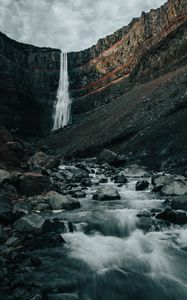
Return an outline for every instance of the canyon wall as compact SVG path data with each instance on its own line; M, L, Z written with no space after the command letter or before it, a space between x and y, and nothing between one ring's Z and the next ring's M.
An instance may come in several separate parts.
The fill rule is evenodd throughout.
M43 132L48 131L51 126L51 121L52 110L56 96L56 92L59 78L60 56L60 50L45 48L40 48L16 42L0 32L0 116L1 124L11 130L27 134L35 134L39 132Z
M69 70L71 95L74 100L73 109L74 114L82 113L90 110L102 104L107 103L121 95L128 90L135 84L149 81L165 73L185 64L187 61L186 51L187 43L186 27L187 15L187 4L186 0L170 0L158 9L152 10L148 13L142 13L140 18L133 19L131 23L103 39L99 40L96 45L83 51L69 54Z

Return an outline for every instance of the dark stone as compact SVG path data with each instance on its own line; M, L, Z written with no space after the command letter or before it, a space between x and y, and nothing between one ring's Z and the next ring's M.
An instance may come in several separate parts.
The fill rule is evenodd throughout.
M137 191L141 191L147 189L149 185L149 182L146 180L140 180L142 181L137 181L136 185L136 189Z
M15 230L23 234L26 234L31 233L35 235L39 234L42 232L43 226L45 222L45 219L44 219L39 215L35 213L31 213L31 214L26 215L21 218L14 223L13 226Z
M59 246L65 243L64 239L61 236L61 235L56 232L46 232L48 233L44 233L32 239L25 242L25 247L31 250L38 249L46 248L55 247Z
M49 191L52 185L51 181L49 177L41 174L35 173L25 173L24 175L20 177L18 184L18 190L22 195L31 196L41 194L41 193Z
M171 205L172 209L176 209L187 210L187 195L182 196L174 197L172 199Z
M95 193L93 196L93 199L96 200L104 201L111 200L115 200L120 199L120 196L118 192L115 188L111 187L100 187Z
M81 184L84 186L88 187L92 186L92 182L90 178L82 178L81 180Z
M114 183L122 184L126 184L127 183L127 179L123 174L119 175L121 174L117 175L113 177Z
M108 149L104 149L100 154L98 158L98 160L101 164L103 162L107 163L112 166L120 166L122 164L120 159L118 159L118 154Z
M44 232L48 232L52 231L55 232L62 233L66 232L66 228L64 222L56 218L49 218L51 219L46 219L42 227L42 231Z
M187 217L186 213L181 212L177 211L173 211L172 209L167 209L169 208L166 209L160 213L156 215L156 218L166 220L172 223L173 223L177 224L182 225L187 223Z
M3 191L0 191L0 223L7 224L8 224L13 222L14 218L12 211L11 203L10 199L10 195L7 193Z
M49 169L57 168L59 166L60 162L59 158L51 155L48 155L43 152L37 152L31 157L29 161L31 168L36 167L40 167L44 168Z

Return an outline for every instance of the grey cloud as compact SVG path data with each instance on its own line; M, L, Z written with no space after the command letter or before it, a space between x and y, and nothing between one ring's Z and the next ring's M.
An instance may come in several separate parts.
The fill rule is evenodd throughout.
M147 11L152 8L157 8L166 1L162 0L131 0L127 1L123 0L0 0L0 30L13 38L23 42L30 43L40 46L46 46L59 48L65 51L70 51L84 49L96 43L98 39L111 33L130 22L132 18L140 15L142 11Z

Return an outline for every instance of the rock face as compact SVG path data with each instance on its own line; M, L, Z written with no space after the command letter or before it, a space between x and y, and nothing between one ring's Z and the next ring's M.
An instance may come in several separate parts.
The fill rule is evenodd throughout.
M148 13L142 13L140 18L133 19L131 23L103 39L99 40L95 46L80 52L74 53L69 53L70 86L72 97L76 100L73 106L73 111L77 114L88 111L100 105L115 99L126 91L136 83L146 82L183 64L186 63L186 51L185 24L187 20L186 9L186 0L170 0L158 9L152 10Z
M49 130L51 126L51 121L52 111L58 85L60 61L60 50L45 48L40 48L25 44L19 43L9 38L2 33L0 33L0 116L1 124L10 129L21 131L23 133L36 134L38 130L42 131Z

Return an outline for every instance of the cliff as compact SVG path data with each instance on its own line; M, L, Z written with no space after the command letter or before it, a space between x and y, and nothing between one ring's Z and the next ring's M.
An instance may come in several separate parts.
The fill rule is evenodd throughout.
M0 116L1 124L9 129L27 134L35 134L41 132L48 131L51 125L51 118L53 105L55 100L59 77L60 50L45 48L40 48L16 42L0 32Z
M69 54L70 87L72 98L75 99L73 109L73 113L80 113L88 111L102 104L105 104L123 94L136 84L146 82L187 63L187 59L186 50L187 46L186 37L187 5L185 0L170 0L158 9L152 10L148 13L142 13L140 18L133 19L129 25L122 28L111 35L98 41L97 45L83 51Z

